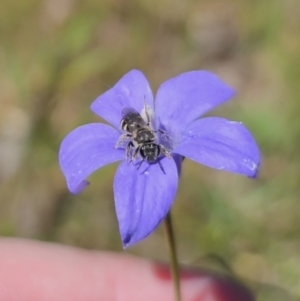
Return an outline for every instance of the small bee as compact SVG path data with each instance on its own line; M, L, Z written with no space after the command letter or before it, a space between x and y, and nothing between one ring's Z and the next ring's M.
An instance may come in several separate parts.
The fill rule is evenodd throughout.
M157 131L152 130L150 126L150 115L145 104L145 110L146 120L135 110L131 107L127 107L122 110L122 119L120 124L122 129L126 132L120 138L116 146L117 148L126 138L130 139L126 147L126 155L127 159L131 156L131 160L132 159L135 160L138 154L143 158L138 167L138 170L144 161L151 163L158 162L162 171L163 169L161 164L158 159L160 154L163 153L165 156L170 157L170 154L164 146L160 144L154 143L157 137L155 132L164 132L159 130ZM132 153L132 149L134 149L133 156Z

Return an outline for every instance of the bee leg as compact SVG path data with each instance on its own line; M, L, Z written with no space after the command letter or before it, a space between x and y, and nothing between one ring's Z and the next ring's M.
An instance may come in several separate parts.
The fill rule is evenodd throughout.
M147 121L147 126L151 125L150 124L150 117L148 113L147 107L146 96L144 96L144 108Z
M115 146L115 148L120 148L124 141L127 139L132 137L132 134L130 133L125 133L121 135L117 142Z
M134 152L132 157L134 161L135 160L137 156L139 151L140 151L140 146L139 146L137 147L136 148Z
M135 146L133 145L132 141L131 141L127 144L125 152L126 156L127 163L129 164L130 160L131 158L132 160L131 152L131 148Z
M137 170L140 168L145 160L146 159L142 159L137 168Z
M171 139L169 135L163 130L157 129L159 130L154 131L157 133L158 131L161 135L161 138L165 141L169 141Z
M159 147L160 147L160 151L168 158L171 158L171 154L170 153L164 146L160 144Z
M151 110L150 106L148 106L146 100L146 96L144 96L144 109L143 109L145 114L146 120L146 125L149 127L151 124L151 115L153 114L149 113L149 110Z
M160 168L165 175L165 171L159 159L158 161L157 161L160 167Z
M154 132L158 132L164 135L167 135L165 131L163 130L162 130L159 129Z

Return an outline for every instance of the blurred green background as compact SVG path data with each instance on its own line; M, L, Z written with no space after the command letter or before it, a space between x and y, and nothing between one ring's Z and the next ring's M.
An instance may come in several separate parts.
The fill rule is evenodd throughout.
M91 102L110 87L128 71L134 68L141 69L149 79L154 92L163 81L182 72L197 69L210 69L236 89L238 94L235 99L210 113L243 122L257 139L263 155L261 171L257 180L213 170L185 160L177 198L173 207L173 214L180 261L189 264L200 262L209 253L221 258L240 276L257 289L260 300L289 300L288 293L300 298L300 117L300 0L222 0L217 1L147 0L88 0L84 1L66 0L39 0L10 1L0 0L0 209L0 235L22 237L52 241L94 249L122 251L114 209L112 185L116 165L103 168L91 177L91 185L80 195L74 196L69 193L58 165L57 155L60 142L69 131L81 124L100 121L89 109ZM163 232L160 228L147 239L125 252L167 261Z

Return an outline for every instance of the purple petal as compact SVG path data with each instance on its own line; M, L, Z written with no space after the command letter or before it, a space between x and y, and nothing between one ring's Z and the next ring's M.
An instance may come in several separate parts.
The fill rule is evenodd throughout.
M85 179L93 172L99 168L107 164L124 159L125 157L125 152L121 149L115 149L115 145L120 135L118 131L107 125L99 123L93 123L78 127L67 135L61 143L59 154L59 160L61 168L66 178L69 190L73 193L79 193L88 183Z
M207 71L192 71L184 73L165 82L159 87L156 98L155 108L158 120L162 128L166 129L170 135L175 135L180 133L190 123L215 107L226 101L234 95L234 90L221 81L217 76Z
M172 153L172 156L175 162L177 167L177 171L180 178L181 173L182 165L182 164L184 157L176 153Z
M122 162L117 171L114 181L114 193L116 210L119 223L120 232L124 248L128 247L144 238L152 232L166 215L170 209L175 197L178 181L178 176L176 164L173 159L163 158L161 162L164 172L160 168L159 164L148 165L147 163L143 163L142 167L138 171L136 166Z
M260 153L257 145L250 132L240 123L226 120L226 119L214 117L208 117L196 121L189 125L183 134L182 139L178 146L173 150L174 152L187 157L209 167L241 174L251 177L255 177L257 173L260 162Z
M110 89L100 96L93 102L91 106L91 110L117 128L119 128L122 117L121 112L124 107L131 107L140 112L141 112L144 106L144 101L153 108L153 96L148 82L146 78L141 71L137 70L132 70L126 74Z

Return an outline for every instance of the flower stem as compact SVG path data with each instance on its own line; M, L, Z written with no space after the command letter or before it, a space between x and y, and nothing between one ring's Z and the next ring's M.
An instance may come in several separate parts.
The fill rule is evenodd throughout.
M171 213L169 212L165 218L164 220L165 230L167 241L169 248L170 262L173 281L174 285L175 295L175 301L181 301L180 279L179 265L178 264L176 248L174 233L172 224Z

